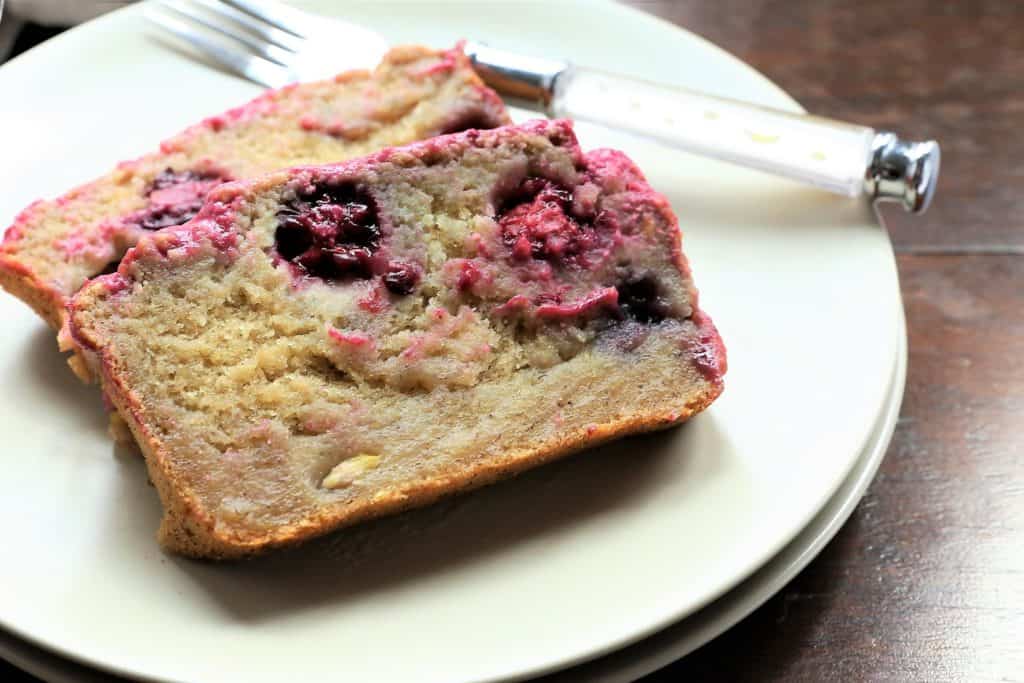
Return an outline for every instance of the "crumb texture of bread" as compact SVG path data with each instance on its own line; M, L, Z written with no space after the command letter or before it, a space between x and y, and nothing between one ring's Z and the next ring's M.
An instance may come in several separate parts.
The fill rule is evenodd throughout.
M441 52L419 47L393 48L374 72L353 71L327 81L294 85L265 93L247 104L208 119L163 142L157 152L118 165L115 170L52 201L36 201L18 215L0 243L0 285L27 303L56 329L63 323L66 303L87 279L114 269L122 255L146 233L187 222L201 206L206 194L220 182L247 178L288 166L338 162L384 148L473 127L492 128L509 122L501 100L480 81L459 49Z
M71 303L71 328L79 343L99 355L104 386L139 441L166 511L160 537L166 547L188 555L221 558L247 555L483 484L616 436L670 426L705 408L720 394L727 361L718 333L699 307L673 211L623 154L605 149L582 154L569 122L539 122L445 136L338 165L296 168L218 187L190 224L149 234L123 260L117 272L90 282Z

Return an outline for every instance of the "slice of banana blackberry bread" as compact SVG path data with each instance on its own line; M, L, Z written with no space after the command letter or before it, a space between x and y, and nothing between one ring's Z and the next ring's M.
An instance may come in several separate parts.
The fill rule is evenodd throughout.
M37 201L18 215L0 245L0 285L29 304L56 329L62 326L67 300L89 278L114 268L124 252L145 233L186 222L200 207L207 192L222 181L246 178L287 166L335 162L384 148L466 128L490 128L510 122L501 100L478 79L460 48L442 52L420 47L400 47L389 52L374 72L355 71L342 74L332 80L291 86L265 93L247 104L205 121L164 142L157 152L119 165L115 170L52 201Z
M158 538L172 552L227 559L305 539L348 524L430 502L447 493L475 487L614 437L672 426L708 406L722 390L726 354L713 324L699 309L673 211L623 154L608 149L581 154L569 122L540 122L445 136L336 165L292 169L215 188L197 217L184 226L145 236L115 272L88 283L70 304L71 330L82 347L97 355L104 387L139 440L166 512Z

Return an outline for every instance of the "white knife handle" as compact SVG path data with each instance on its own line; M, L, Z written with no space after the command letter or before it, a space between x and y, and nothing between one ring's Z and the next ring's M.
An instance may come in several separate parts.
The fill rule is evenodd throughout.
M555 116L588 121L649 138L687 151L802 181L839 194L858 197L864 190L864 170L869 166L875 132L871 128L773 110L686 90L613 75L579 67L570 67L555 79L551 110Z
M923 213L935 192L941 154L937 142L904 142L892 133L818 117L786 112L679 88L571 65L565 62L529 57L469 42L465 48L485 82L504 94L530 99L551 115L596 123L644 137L697 154L780 175L847 196L867 195L874 200L899 200L909 212Z

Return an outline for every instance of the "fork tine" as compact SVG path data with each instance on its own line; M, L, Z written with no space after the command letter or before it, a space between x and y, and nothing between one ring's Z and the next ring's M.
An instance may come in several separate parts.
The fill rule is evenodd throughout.
M230 71L247 79L270 88L278 88L297 79L290 70L257 56L229 48L195 31L185 23L147 9L144 14L145 18L163 30L190 44L213 61Z
M305 40L287 31L275 27L270 24L234 7L228 3L218 0L192 0L192 2L200 5L210 12L228 20L238 25L264 41L281 47L292 52L296 52L302 49Z
M221 0L223 2L247 13L269 24L298 37L303 38L307 36L308 21L304 21L305 17L301 11L274 0Z
M212 31L227 37L241 44L251 52L265 59L287 66L292 53L277 46L258 40L245 32L233 29L225 24L212 21L202 13L197 11L190 5L180 0L161 0L158 6L170 11Z

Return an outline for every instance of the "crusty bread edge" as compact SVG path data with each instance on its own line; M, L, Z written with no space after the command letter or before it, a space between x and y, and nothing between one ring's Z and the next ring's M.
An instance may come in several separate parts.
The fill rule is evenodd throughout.
M157 490L165 512L156 538L166 550L189 557L222 560L243 558L299 542L368 520L427 505L445 497L484 486L512 476L532 468L624 436L665 429L681 423L708 407L723 391L721 379L706 381L704 391L680 406L633 414L614 421L582 428L547 441L535 447L512 451L500 459L483 462L449 475L435 477L378 492L368 499L358 500L343 508L335 508L260 535L246 535L217 531L213 518L192 493L190 487L176 476L169 464L168 449L148 428L143 419L146 410L138 396L126 388L117 367L100 351L103 384L108 395L128 424L145 457L150 479Z
M33 311L55 330L59 330L64 323L65 315L65 302L63 297L52 287L41 281L18 261L0 255L0 286L12 295L20 299L31 307Z

